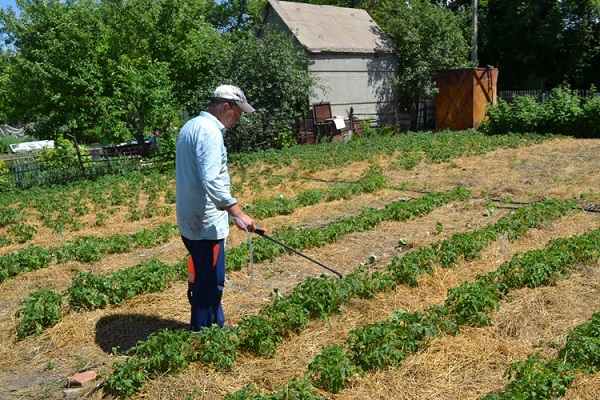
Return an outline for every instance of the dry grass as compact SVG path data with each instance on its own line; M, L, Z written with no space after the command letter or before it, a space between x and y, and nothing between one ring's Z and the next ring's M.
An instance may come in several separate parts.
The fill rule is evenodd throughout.
M373 255L377 257L372 269L382 268L408 248L397 249L399 238L405 239L409 248L423 247L458 232L484 227L510 211L499 206L491 216L486 212L490 203L478 198L483 195L525 201L556 197L575 198L585 195L585 200L599 203L600 167L596 159L600 146L599 140L561 139L525 148L501 150L480 156L468 157L437 165L422 164L412 171L384 168L391 184L406 184L411 191L403 192L388 190L351 199L301 208L292 214L260 221L261 226L319 226L339 217L358 213L363 206L379 207L400 197L418 197L423 190L449 190L460 184L472 189L475 199L442 207L425 217L403 222L387 222L370 231L348 235L338 243L306 251L308 255L346 274ZM78 271L109 273L154 256L167 263L181 259L186 253L178 237L160 246L107 257L94 264L68 263L14 277L0 284L0 399L62 399L59 380L85 367L102 373L110 371L110 365L120 357L111 355L112 347L129 348L161 327L186 328L189 316L185 282L178 282L162 293L139 296L122 306L87 312L72 312L39 337L16 341L14 314L27 294L38 286L64 290ZM472 399L503 387L506 382L502 374L508 365L536 352L552 358L570 330L600 308L600 275L597 265L582 265L573 276L551 287L513 291L493 317L496 325L486 328L462 328L459 335L439 337L428 344L426 350L407 358L398 368L369 373L353 380L351 386L337 395L321 393L329 399ZM419 310L444 301L448 289L498 267L519 252L544 247L551 237L567 237L600 228L600 214L580 213L532 230L515 244L501 237L478 258L451 269L436 269L433 274L421 277L418 288L400 287L390 293L383 293L370 300L355 300L328 321L312 321L308 328L292 339L283 342L272 360L241 353L234 372L224 373L196 362L182 374L157 378L147 383L137 399L216 399L252 383L263 390L274 390L290 378L305 373L308 362L327 345L343 343L351 329L389 317L396 309ZM274 288L285 294L309 276L317 276L326 271L296 255L285 255L275 261L255 264L253 286L247 291L226 290L223 303L229 323L237 323L243 315L254 314L269 301ZM357 179L367 164L359 163L341 169L305 175L300 182L282 182L269 191L289 196L312 187L322 187L326 179ZM175 223L175 215L129 224L121 213L105 227L88 227L83 233L99 236L132 232L166 222ZM568 399L600 399L600 376L577 377L568 394ZM249 278L247 270L228 274L229 282L244 287ZM38 245L58 240L52 232L40 230ZM242 232L233 232L227 245L236 246L247 238ZM80 397L100 399L103 391L80 392ZM238 200L249 203L256 194L245 193Z

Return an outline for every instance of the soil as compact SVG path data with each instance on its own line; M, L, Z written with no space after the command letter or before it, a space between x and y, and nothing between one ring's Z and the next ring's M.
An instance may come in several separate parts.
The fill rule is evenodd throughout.
M478 156L466 157L439 164L422 163L412 170L399 169L390 157L379 159L391 188L341 201L323 203L299 209L289 215L261 220L259 224L272 230L287 226L322 226L340 217L356 214L365 207L379 208L393 200L421 197L426 191L449 191L460 185L472 190L472 200L450 203L421 218L400 222L385 222L368 231L347 235L336 243L305 251L308 255L346 275L374 255L373 269L384 268L396 256L461 232L482 228L510 212L513 206L548 198L575 199L584 210L533 229L515 243L502 236L476 260L460 262L457 268L439 269L420 279L417 287L400 286L393 292L378 294L375 299L353 301L331 319L312 321L304 331L279 346L275 357L267 359L240 353L233 372L221 372L201 363L193 363L184 373L150 379L133 399L218 399L251 383L269 393L291 378L304 374L311 359L318 355L325 345L342 344L350 331L366 324L387 318L396 310L416 311L445 300L448 289L493 270L517 254L546 246L550 238L567 237L600 228L600 187L600 140L562 138L527 147L502 149ZM17 276L0 283L0 399L63 399L66 377L90 368L102 376L111 372L111 365L122 358L111 353L116 346L124 351L163 327L186 328L190 318L185 282L175 282L164 292L139 296L123 305L92 311L67 313L58 324L38 336L17 340L15 313L28 293L40 287L65 290L79 271L107 274L154 257L171 264L187 254L179 238L149 249L139 249L126 254L106 256L94 263L68 262ZM355 377L348 388L337 394L318 392L328 399L472 399L503 388L508 381L502 374L510 364L536 353L554 358L569 331L600 309L600 264L580 265L572 276L553 286L513 291L493 315L494 326L482 328L461 328L460 334L433 339L423 351L406 358L400 366ZM237 324L243 316L254 314L270 301L275 288L283 295L308 277L317 276L327 271L292 253L254 266L254 279L249 291L225 290L223 304L228 324ZM175 214L130 222L124 210L112 213L104 226L95 225L93 214L80 231L58 234L40 225L32 243L0 247L0 255L31 245L50 246L61 240L87 235L108 236L117 233L131 233L167 222L176 224ZM310 188L325 187L330 179L357 179L368 163L356 163L345 167L313 173L299 171L301 180L269 188L269 193L290 196ZM577 377L565 398L572 399L600 398L600 374ZM98 380L69 396L94 399L105 397ZM249 280L249 268L228 274L229 283L243 288ZM247 240L245 232L233 231L227 245L234 247ZM241 204L261 195L248 190L237 197ZM407 246L398 246L401 238Z

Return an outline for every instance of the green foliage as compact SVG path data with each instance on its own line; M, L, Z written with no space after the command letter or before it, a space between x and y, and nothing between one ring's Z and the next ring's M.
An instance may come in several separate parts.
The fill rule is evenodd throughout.
M314 78L305 68L307 57L303 49L294 46L293 37L287 34L279 33L267 27L257 38L253 30L229 35L230 47L226 53L229 59L223 64L229 66L223 78L223 83L234 83L242 89L257 111L251 114L244 115L239 124L233 127L232 131L225 136L227 147L233 151L243 151L273 148L285 148L295 143L295 138L290 130L297 117L301 116L308 104L316 83Z
M76 151L74 143L64 138L62 134L55 138L54 148L46 148L39 152L37 157L42 168L54 168L62 166L68 167L69 166L77 161Z
M21 143L29 141L28 139L20 139L12 137L8 136L10 137L0 137L0 154L9 153L11 152L10 147L11 144L14 144ZM0 171L0 175L2 173L1 169Z
M508 367L505 373L505 377L514 380L509 383L506 391L500 394L493 394L480 398L487 400L499 400L503 399L518 400L537 400L561 397L566 394L568 387L575 377L572 371L560 360L550 360L548 363L542 360L539 355L530 355L526 360L517 362Z
M533 132L544 134L558 134L579 137L597 137L600 133L598 114L600 107L599 97L595 95L596 89L593 85L589 92L594 93L586 98L582 98L577 93L565 85L553 89L550 93L547 100L544 104L539 104L533 96L517 96L510 104L500 98L496 107L488 106L487 113L489 119L481 126L481 131L487 134L499 134Z
M478 278L476 283L466 283L450 291L445 306L430 306L423 312L406 313L399 310L389 321L383 321L360 328L350 334L345 348L340 346L315 359L311 369L311 377L318 384L333 390L342 390L353 372L399 364L406 355L421 350L429 339L441 334L456 334L460 324L485 324L489 322L489 313L497 307L500 296L497 273ZM377 272L370 275L360 269L338 280L323 275L320 279L310 278L302 284L297 286L287 297L276 296L272 304L264 308L258 315L244 317L238 329L239 345L258 354L269 356L275 354L277 343L292 332L298 332L307 322L309 318L325 318L355 296L368 297L378 290L385 290L394 285L392 273ZM510 228L516 232L515 237L524 233L528 228L571 211L572 201L549 201L536 203L504 218L508 220L475 232L471 240L489 242L494 233L498 235ZM600 230L578 238L553 242L553 247L576 254L575 259L583 261L597 258L600 250L598 246ZM458 189L451 196L432 193L427 202L421 203L412 211L425 212L433 204L441 205L453 198L469 198L470 192ZM477 246L478 251L473 251L467 246L447 247L451 256L439 256L445 247L441 246L435 253L431 248L431 254L440 259L455 257L458 249L469 257L475 257L484 247ZM229 398L287 398L280 392L264 396L250 386L234 394ZM450 243L460 243L466 236L457 235ZM342 359L342 363L338 365L333 362ZM533 218L523 218L531 214Z
M148 379L148 374L144 367L144 360L137 358L131 358L124 361L117 361L112 365L113 371L111 375L101 385L110 393L112 393L122 398L129 397L142 390L144 382Z
M16 251L2 256L0 258L0 282L10 277L26 272L47 267L53 258L51 250L34 247L29 247L20 251Z
M398 1L394 0L378 3L371 13L374 19L392 40L397 50L398 58L398 75L396 84L401 104L411 104L430 97L436 93L434 82L437 71L447 69L464 68L469 66L467 60L469 45L463 32L462 23L459 17L450 10L440 7L427 0Z
M218 55L221 51L218 32L203 21L206 5L196 2L134 0L125 2L100 2L86 1L68 2L36 0L20 4L20 15L1 13L0 17L16 50L11 56L10 85L7 91L14 106L15 117L35 122L35 133L38 138L50 138L64 128L81 138L85 134L91 135L95 141L122 141L135 136L139 138L167 119L172 119L191 96L188 88L199 88L193 83L205 81L211 85L211 73L207 71L209 62L202 62L205 56L218 65Z
M198 352L194 350L192 344L196 339L187 330L176 330L162 329L152 334L144 341L131 348L127 353L134 356L124 361L118 361L113 364L113 374L103 382L103 386L110 392L120 397L128 397L141 390L144 382L149 378L168 372L176 373L185 369L191 361L197 360L199 356Z
M178 233L176 226L167 223L159 226L154 230L145 230L129 235L114 235L106 238L88 237L81 237L72 242L66 242L61 246L57 246L46 249L37 247L30 247L21 251L0 256L0 282L10 276L37 269L47 267L54 257L59 263L68 261L72 259L83 262L99 261L103 254L123 253L131 250L137 246L143 246L148 247L163 243ZM35 228L17 225L11 226L10 230L18 234L17 238L27 239L34 233Z
M204 329L198 334L194 334L192 343L197 343L199 347L199 360L206 363L213 365L218 369L224 371L229 371L233 370L237 356L237 351L240 341L238 334L234 328L221 328L215 324L210 327Z
M577 131L577 124L583 112L581 106L582 98L566 86L559 86L551 91L543 108L542 119L540 126L541 132L569 135Z
M244 316L241 321L238 327L240 342L242 346L260 356L273 357L275 354L277 347L277 343L280 339L276 334L274 327L265 316L259 315L252 316Z
M516 399L542 399L559 397L565 395L569 386L578 372L582 371L586 374L592 374L597 372L600 366L598 354L600 318L600 314L594 313L589 320L578 326L569 333L565 346L559 350L557 358L545 361L537 354L528 356L526 360L516 362L507 368L504 375L513 381L508 383L506 390L498 393L492 393L480 398L487 400Z
M578 137L592 137L596 138L600 137L600 96L596 93L597 91L596 86L591 86L589 97L584 101L579 130L572 134Z
M232 393L227 394L223 399L230 400L323 400L324 398L315 393L308 379L295 377L279 387L277 391L269 394L262 395L258 389L253 385L251 384L242 389Z
M316 356L309 364L308 368L308 372L311 382L316 386L332 393L337 393L345 388L350 377L356 372L356 368L350 359L344 347L337 345L324 347L320 355Z
M37 233L37 229L33 226L25 224L18 224L16 225L12 225L7 228L7 232L11 234L15 237L16 242L21 243L25 243L33 239L36 233Z
M492 324L490 313L499 308L499 304L501 296L494 285L483 282L465 282L457 287L449 289L445 306L455 322L460 325L483 326L487 326Z
M0 192L6 192L10 190L10 184L13 180L13 178L10 174L10 171L7 165L4 161L0 160ZM1 146L1 141L0 144Z
M319 278L310 277L305 281L295 287L290 296L290 301L301 306L308 311L311 318L325 318L332 314L339 312L343 298L342 294L338 289L338 282L337 278L323 275Z
M502 134L518 132L539 132L538 125L539 127L542 117L542 112L543 106L535 100L534 96L517 96L511 104L500 98L496 107L488 106L487 111L489 118L483 125L482 131L488 134Z
M180 273L177 269L177 264L167 265L155 259L140 263L133 267L119 270L111 276L101 276L88 273L80 273L74 277L71 287L66 290L69 305L76 309L89 309L104 308L110 304L117 305L140 294L164 291L169 282L180 277Z
M479 4L479 40L478 44L479 66L496 65L500 67L500 77L499 84L502 89L540 89L547 90L567 81L581 90L593 83L598 84L598 67L600 38L597 27L600 14L600 6L596 0L551 0L540 2L523 2L519 0L488 0Z
M29 294L27 298L22 303L24 306L16 311L15 317L22 318L17 327L17 334L19 338L24 338L31 335L40 335L45 328L55 325L61 320L61 313L60 308L62 304L62 296L53 290L48 290L41 288Z
M591 318L585 323L577 327L569 333L566 344L559 352L559 358L565 360L579 370L583 371L587 374L599 372L600 368L600 313L595 312Z
M296 199L291 199L280 195L269 198L256 198L252 204L247 204L243 207L247 213L258 219L262 219L278 215L286 215L290 214L298 207L316 204L321 201L332 201L342 199L347 199L361 193L370 193L383 188L387 186L387 181L383 173L382 168L378 165L371 165L366 169L363 177L359 182L340 185L327 190L309 190L298 194Z
M571 273L570 264L576 260L573 254L565 252L561 249L553 247L546 250L535 250L526 253L514 258L508 263L502 265L497 271L497 277L498 287L504 291L508 289L526 287L533 288L543 285L551 284Z
M385 366L398 366L407 355L414 353L423 348L425 337L433 338L441 332L446 332L450 326L453 331L458 331L451 322L439 317L437 310L432 311L407 313L401 310L397 311L390 320L373 323L351 331L346 341L353 362L363 370L379 369Z
M299 333L309 323L309 315L308 310L298 304L293 303L289 297L282 299L277 299L272 303L263 308L259 313L270 321L269 322L273 327L274 333L277 337L284 338L288 337L295 333Z

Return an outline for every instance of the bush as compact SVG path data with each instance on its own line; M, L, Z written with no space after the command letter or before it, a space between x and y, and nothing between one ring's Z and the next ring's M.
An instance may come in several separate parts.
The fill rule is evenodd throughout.
M483 132L490 134L501 134L521 132L538 132L538 127L541 117L542 105L538 103L534 97L525 95L527 96L519 96L514 99L513 103L509 103L499 98L497 107L489 107L488 112L489 119L484 125Z
M590 94L583 106L583 112L580 118L580 131L578 132L581 137L587 137L600 138L600 97L596 92L596 88L593 86L590 90Z
M499 98L497 107L488 107L487 112L488 120L481 126L481 131L486 134L531 133L568 135L578 137L600 137L600 98L597 94L594 86L590 87L591 96L582 99L577 93L565 85L556 88L551 91L545 104L538 103L534 97L528 95L515 97L511 104Z
M577 131L576 124L582 114L581 99L577 94L566 86L561 86L552 90L549 95L547 102L542 108L542 117L540 123L540 133L550 133L570 135Z

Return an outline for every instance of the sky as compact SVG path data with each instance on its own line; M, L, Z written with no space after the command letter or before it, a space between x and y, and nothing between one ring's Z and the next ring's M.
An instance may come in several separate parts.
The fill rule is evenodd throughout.
M17 10L16 4L14 0L0 0L0 7L6 9L8 5L12 6L13 10Z

